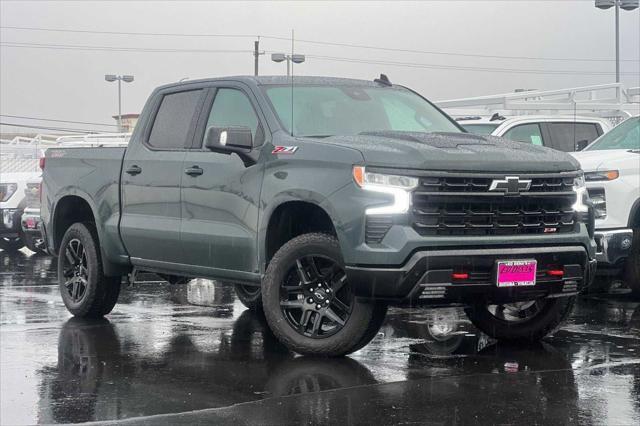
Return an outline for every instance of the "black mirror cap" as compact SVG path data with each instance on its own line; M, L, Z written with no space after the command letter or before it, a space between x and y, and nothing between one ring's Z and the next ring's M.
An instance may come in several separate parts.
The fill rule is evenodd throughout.
M589 145L589 141L587 140L581 140L575 143L575 150L577 151L581 151Z
M253 147L253 143L252 132L250 128L242 126L226 127L217 127L213 126L206 129L205 148L213 151L230 152L250 152Z

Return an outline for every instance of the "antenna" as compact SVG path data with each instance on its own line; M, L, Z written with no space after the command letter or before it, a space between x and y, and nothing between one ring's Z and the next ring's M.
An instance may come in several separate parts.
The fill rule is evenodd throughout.
M294 135L294 85L293 81L294 71L293 73L294 67L294 63L292 59L291 61L290 85L291 89L291 126L290 130L292 138ZM291 59L294 55L294 29L291 29Z
M375 79L374 78L374 82L384 86L392 86L392 84L388 78L387 75L383 74L380 74L380 77Z

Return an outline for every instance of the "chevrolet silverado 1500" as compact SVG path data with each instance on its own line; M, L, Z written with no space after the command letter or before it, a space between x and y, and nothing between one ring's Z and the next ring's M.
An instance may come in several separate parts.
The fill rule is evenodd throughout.
M263 309L272 331L287 347L303 354L339 356L360 349L376 336L389 305L465 306L470 320L488 335L505 340L542 338L558 326L570 310L577 293L590 282L595 266L593 215L578 162L569 155L540 146L466 133L457 123L420 95L383 77L372 81L314 77L232 77L186 82L159 87L149 98L127 147L48 149L43 174L43 227L50 253L58 253L60 292L69 311L78 316L102 316L115 306L123 277L138 270L154 271L175 282L184 277L207 277L234 284L239 297L248 307Z

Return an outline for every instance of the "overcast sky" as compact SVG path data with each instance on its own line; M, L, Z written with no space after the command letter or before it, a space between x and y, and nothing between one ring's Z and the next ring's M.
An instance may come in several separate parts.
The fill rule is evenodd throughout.
M117 85L104 81L104 73L133 74L136 81L123 87L123 113L139 112L153 87L186 77L195 78L253 73L253 35L261 35L260 48L268 52L290 50L291 42L267 37L288 37L295 29L296 52L309 55L305 63L295 67L295 74L341 76L371 79L383 71L393 82L412 87L430 99L437 100L508 92L518 88L551 89L614 82L614 11L595 9L593 0L573 1L447 1L411 2L128 2L0 1L0 106L1 122L26 123L9 115L67 120L114 123L111 116L117 113ZM640 86L640 11L621 11L621 33L622 81L628 86ZM358 48L311 43L307 41L337 43L447 53L447 55ZM260 74L286 73L285 65L271 62L269 55L260 57ZM22 27L84 31L153 33L157 35L98 34L87 32L62 32L11 29L5 27ZM174 36L156 33L242 35L250 37ZM94 50L100 48L133 48L129 51ZM162 52L139 49L193 50ZM62 123L63 127L89 127ZM81 50L76 46L89 46L91 50ZM511 70L499 73L490 69ZM3 126L4 132L16 129Z

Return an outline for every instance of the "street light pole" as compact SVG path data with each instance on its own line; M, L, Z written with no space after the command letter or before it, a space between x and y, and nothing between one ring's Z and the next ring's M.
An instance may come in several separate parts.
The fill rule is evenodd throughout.
M620 41L619 20L620 8L629 11L636 10L639 6L640 0L595 0L595 7L604 10L615 7L615 39L616 83L620 83Z
M122 132L122 123L121 104L121 79L118 79L118 126L119 132Z
M117 75L109 74L104 76L107 82L111 82L118 81L118 117L117 121L118 125L118 131L121 132L123 131L122 124L122 117L121 104L122 106L121 97L121 85L122 81L129 83L134 81L134 75Z
M287 69L287 76L290 76L291 63L299 64L305 62L305 55L301 54L292 54L292 55L281 53L273 53L271 57L273 62L281 62L286 61Z

